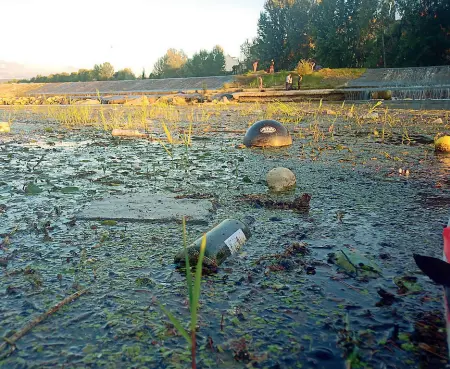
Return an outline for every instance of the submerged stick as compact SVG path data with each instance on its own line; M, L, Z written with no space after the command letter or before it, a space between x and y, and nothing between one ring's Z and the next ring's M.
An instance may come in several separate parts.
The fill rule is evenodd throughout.
M17 332L10 337L3 337L4 342L0 345L0 352L5 349L7 345L14 347L3 355L0 355L0 360L7 356L14 351L15 343L27 333L37 325L51 315L58 311L62 307L76 299L87 292L87 289L77 292L67 297L41 315L36 317Z

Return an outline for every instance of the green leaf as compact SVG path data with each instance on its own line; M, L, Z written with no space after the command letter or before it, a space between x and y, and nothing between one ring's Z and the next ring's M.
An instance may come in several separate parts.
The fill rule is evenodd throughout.
M339 250L336 254L336 258L335 262L342 270L349 274L358 275L356 276L376 277L380 275L381 271L377 265L366 257L355 250L354 251L348 250Z
M109 226L113 226L117 225L118 222L114 220L103 220L101 223L101 225Z
M38 186L33 183L28 183L25 188L25 193L29 195L35 195L41 193L43 190Z
M60 189L61 192L65 194L69 194L74 193L79 191L79 188L78 187L74 187L68 186L70 187L65 187Z
M409 292L414 293L420 292L423 288L417 283L417 279L416 277L406 276L398 276L394 278L394 283L401 289L405 289Z
M191 338L178 319L173 316L171 312L166 309L162 304L159 304L160 307L162 311L166 314L169 319L174 325L175 327L186 340L190 346L192 343Z
M196 269L193 293L193 300L191 306L192 306L191 313L191 330L194 331L196 326L197 320L197 315L198 303L200 295L201 289L202 265L206 247L206 234L204 234L202 238L200 249L200 253L196 268Z
M187 248L186 233L186 220L184 216L183 216L182 220L183 230L183 242L185 254L185 263L187 282L188 287L189 303L190 310L192 311L192 303L193 299L192 288L192 277L190 269L190 265L189 260Z

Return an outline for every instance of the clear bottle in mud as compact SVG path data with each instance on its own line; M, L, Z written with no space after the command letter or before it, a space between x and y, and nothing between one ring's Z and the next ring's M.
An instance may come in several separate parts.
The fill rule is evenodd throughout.
M203 263L206 266L214 267L219 265L230 256L236 254L242 247L245 242L251 237L251 233L247 225L239 220L231 219L226 219L206 233L206 242L205 255ZM188 254L189 262L191 266L197 264L202 237L200 237L189 246L186 250ZM185 250L182 250L177 253L174 259L175 264L180 265L185 265Z

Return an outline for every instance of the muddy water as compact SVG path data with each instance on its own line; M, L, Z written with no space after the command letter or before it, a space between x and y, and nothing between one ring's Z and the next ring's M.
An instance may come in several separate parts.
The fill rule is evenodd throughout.
M0 144L0 203L4 212L0 216L0 257L8 259L1 269L0 292L0 336L8 336L79 288L88 288L90 292L58 311L19 340L16 351L0 362L1 368L188 368L190 356L183 338L178 334L154 301L164 304L186 323L189 318L184 277L172 265L173 255L182 247L181 224L145 224L120 222L114 225L75 219L78 210L95 198L146 190L163 194L210 194L218 208L210 220L210 227L228 217L238 218L253 217L252 238L245 244L243 253L223 264L217 274L203 277L198 335L199 345L198 366L202 368L344 368L346 360L355 368L383 368L444 367L445 351L442 330L428 346L443 350L431 355L419 347L415 325L424 312L441 311L441 290L418 272L412 258L413 251L439 257L441 253L441 233L449 214L450 158L435 156L429 143L384 143L368 131L349 131L338 121L335 138L314 142L306 122L294 129L304 129L304 134L295 138L292 148L274 150L242 150L234 147L242 141L242 134L219 133L194 136L192 148L174 147L172 160L161 145L143 140L114 140L107 134L94 130L45 132L37 123L31 132L18 122L16 126L25 130ZM297 191L281 197L284 201L306 192L312 195L309 213L300 214L287 210L269 210L238 199L244 194L266 194L265 173L276 166L289 167L297 176ZM373 260L381 270L380 277L367 279L343 273L330 261L329 253L356 250ZM292 257L278 264L278 255L295 243L306 242L310 255ZM420 292L398 290L394 278L415 275ZM188 235L190 242L206 231L205 226L188 225ZM396 296L392 305L380 304L379 288ZM408 168L409 177L398 172ZM421 134L427 127L416 127Z

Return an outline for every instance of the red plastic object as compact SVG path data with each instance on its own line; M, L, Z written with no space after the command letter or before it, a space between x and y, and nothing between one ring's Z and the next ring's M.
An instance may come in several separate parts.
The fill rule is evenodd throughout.
M450 227L446 227L443 232L444 246L444 259L446 262L450 262Z

